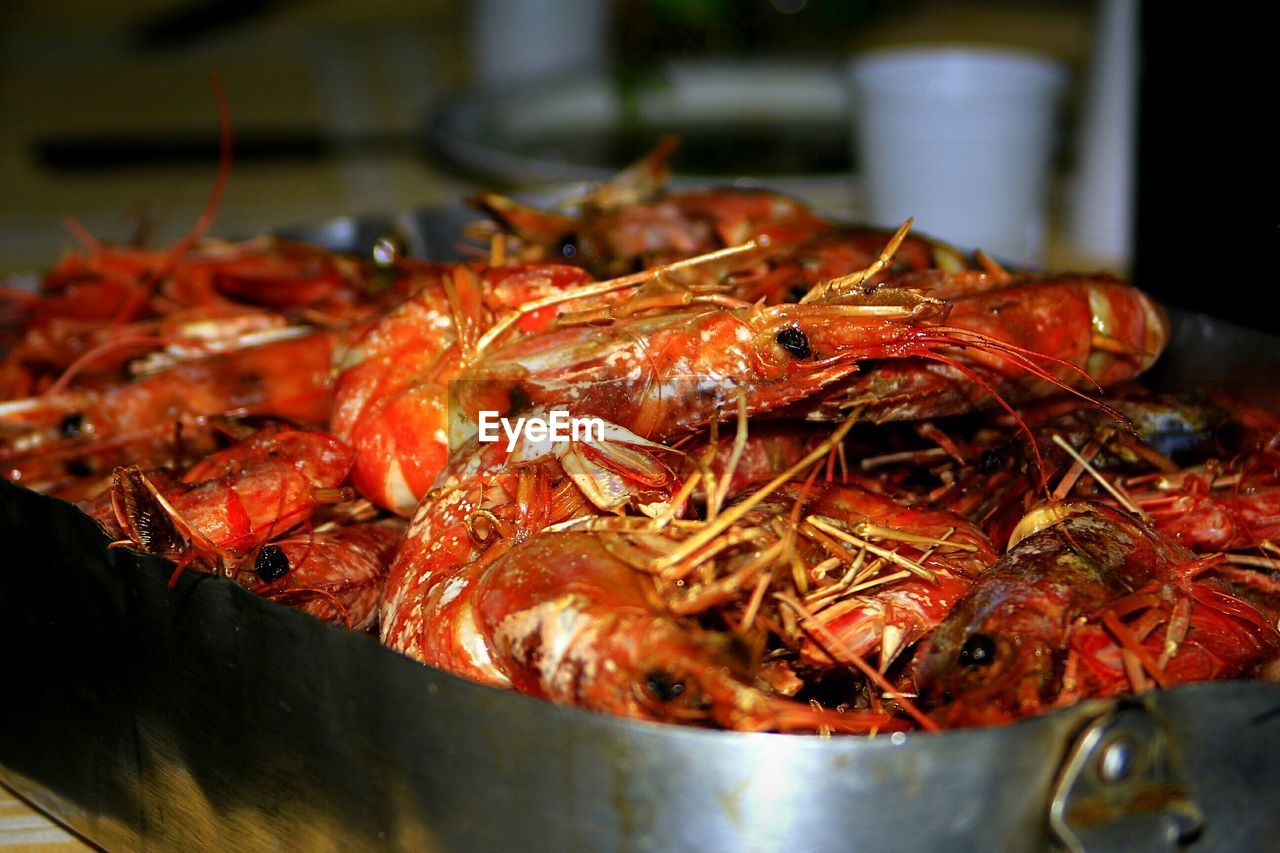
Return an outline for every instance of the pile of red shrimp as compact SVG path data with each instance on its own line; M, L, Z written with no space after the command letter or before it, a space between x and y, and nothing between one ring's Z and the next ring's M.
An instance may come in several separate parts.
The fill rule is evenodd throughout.
M217 572L263 596L357 630L377 631L391 649L468 678L611 714L733 729L857 733L1003 722L1080 700L1206 679L1272 675L1279 648L1280 582L1272 563L1280 520L1279 419L1225 398L1157 395L1132 382L1160 356L1169 330L1151 298L1108 274L1030 274L921 236L830 223L797 200L761 190L666 190L664 147L565 210L541 210L489 193L474 200L492 218L469 232L489 244L462 263L383 251L366 258L266 237L236 244L203 237L218 196L191 234L170 248L105 245L84 234L33 295L8 288L0 344L0 460L10 481L79 503L116 542L174 560L175 569ZM595 430L562 436L509 426L587 421ZM478 428L481 412L508 425L497 442Z

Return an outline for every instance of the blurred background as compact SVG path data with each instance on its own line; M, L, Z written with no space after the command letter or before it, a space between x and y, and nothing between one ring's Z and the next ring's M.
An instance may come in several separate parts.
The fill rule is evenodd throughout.
M1140 6L1133 0L501 0L7 0L0 16L0 274L44 268L73 241L62 219L71 215L95 235L112 240L172 241L192 224L209 195L217 160L217 121L208 75L216 69L225 83L235 134L234 166L213 233L236 238L287 223L451 203L480 186L509 188L608 175L672 129L685 139L673 162L676 173L723 181L749 177L801 195L827 211L859 216L857 165L851 151L846 65L851 57L891 45L973 42L1033 50L1061 61L1070 73L1053 154L1047 266L1106 267L1129 273L1167 299L1258 322L1258 312L1220 298L1213 305L1188 271L1213 266L1224 251L1240 261L1267 263L1277 250L1274 193L1252 192L1244 204L1219 200L1219 193L1274 181L1270 154L1256 132L1236 133L1220 99L1241 52L1227 45L1261 41L1260 30L1226 14L1209 21ZM1079 213L1105 195L1108 215Z
M314 220L452 204L480 187L506 189L606 177L672 130L684 138L672 166L682 179L724 182L748 179L798 194L825 211L853 218L864 215L863 179L852 150L847 66L851 59L890 46L972 43L1034 51L1060 62L1069 74L1053 142L1044 267L1116 270L1164 300L1272 331L1277 322L1266 310L1280 252L1280 202L1271 125L1276 74L1271 28L1257 17L1265 5L1232 0L1196 5L1115 0L280 0L3 0L0 4L0 277L43 270L74 243L67 216L103 240L169 243L190 229L210 195L218 160L218 127L209 74L216 70L225 84L235 135L233 169L212 233L234 238ZM79 850L80 844L0 791L0 844Z

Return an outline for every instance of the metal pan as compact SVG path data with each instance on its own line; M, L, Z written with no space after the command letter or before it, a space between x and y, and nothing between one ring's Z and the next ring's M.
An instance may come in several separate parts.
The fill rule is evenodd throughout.
M0 527L6 546L0 577L0 641L11 659L0 714L0 779L92 841L107 847L408 847L451 850L928 849L1148 848L1194 841L1199 850L1267 847L1280 833L1280 686L1245 682L1190 685L1126 701L1088 703L1002 728L862 739L723 733L641 723L565 708L470 683L401 658L368 636L348 632L263 600L218 577L188 572L169 590L169 565L122 550L108 550L97 527L72 506L0 483ZM1174 312L1173 355L1157 379L1165 386L1233 387L1272 405L1280 369L1280 340L1199 316ZM321 229L338 248L362 250L393 226L419 251L448 255L465 212L447 211L380 220L340 220Z

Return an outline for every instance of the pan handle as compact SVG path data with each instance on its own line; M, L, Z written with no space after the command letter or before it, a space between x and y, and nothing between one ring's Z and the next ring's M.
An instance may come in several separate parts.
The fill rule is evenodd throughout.
M1068 850L1172 850L1201 836L1205 825L1203 811L1193 802L1182 777L1165 723L1145 703L1124 703L1089 722L1062 764L1050 803L1049 826L1056 840Z

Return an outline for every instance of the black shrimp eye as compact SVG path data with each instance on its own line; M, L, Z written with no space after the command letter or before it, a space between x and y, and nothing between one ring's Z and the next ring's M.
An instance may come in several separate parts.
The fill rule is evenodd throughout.
M778 344L784 349L798 358L806 358L810 356L811 351L807 335L800 329L796 327L788 327L778 333L776 339Z
M650 694L660 701L665 703L673 701L681 696L685 690L685 684L664 670L653 670L646 674L645 685Z
M1217 426L1213 431L1213 436L1221 451L1233 453L1239 450L1245 442L1247 437L1247 428L1237 420L1230 420Z
M995 659L996 647L996 641L986 634L975 633L967 639L960 650L958 660L961 665L973 667L983 667L992 663Z
M254 570L262 581L269 583L284 577L290 570L288 557L280 547L273 545L267 545L260 549L255 559Z
M84 427L84 417L81 413L73 412L64 417L59 424L59 430L62 436L66 438L74 438L78 437L82 434Z
M979 460L978 467L981 474L988 475L994 473L1002 468L1004 464L1004 454L1000 449L994 448L989 448L982 453Z

